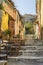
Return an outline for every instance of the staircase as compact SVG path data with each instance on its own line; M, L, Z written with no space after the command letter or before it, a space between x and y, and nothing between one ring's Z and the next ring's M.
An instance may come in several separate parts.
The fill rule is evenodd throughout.
M27 40L25 43L25 45L30 46L42 46L43 45L41 40L35 40L33 35L28 35L26 36Z
M43 61L42 58L43 60L43 48L42 44L43 46L42 41L36 40L34 40L33 35L28 35L27 37L27 41L25 42L25 46L21 46L21 49L19 51L19 56L15 57L8 57L9 59L13 58L14 59L27 59L28 60L29 59L34 60L32 59Z
M21 55L24 56L33 56L37 57L41 56L39 57L43 56L43 46L21 46L21 50L18 52L21 52Z

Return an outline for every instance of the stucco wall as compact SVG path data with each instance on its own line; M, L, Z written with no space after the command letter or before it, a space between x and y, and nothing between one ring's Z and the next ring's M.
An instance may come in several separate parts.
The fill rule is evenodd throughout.
M5 15L5 11L2 11L3 13L1 25L1 30L4 31L7 29L8 29L8 14L6 13Z
M43 0L41 0L41 25L43 28Z

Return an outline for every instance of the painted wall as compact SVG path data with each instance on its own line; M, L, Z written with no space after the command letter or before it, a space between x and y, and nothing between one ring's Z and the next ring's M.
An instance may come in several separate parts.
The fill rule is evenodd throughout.
M8 16L9 17L7 13L4 12L6 11L2 11L3 13L2 18L1 29L2 31L6 31L4 30L8 29L8 18L9 20Z
M41 27L43 27L43 0L41 0Z
M6 3L4 0L3 5L3 6L6 12L15 20L15 18L13 12L13 8L9 2L8 0ZM10 4L8 6L7 2Z

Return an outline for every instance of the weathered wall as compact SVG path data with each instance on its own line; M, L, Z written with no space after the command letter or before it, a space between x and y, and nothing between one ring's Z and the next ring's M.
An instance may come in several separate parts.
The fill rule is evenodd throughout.
M13 35L14 37L15 33L15 21L11 19L10 21L9 19L9 30L11 31L11 35Z
M14 14L15 14L12 6L9 1L5 2L4 0L3 2L3 6L6 12L15 20Z
M43 0L41 0L41 27L43 27Z
M4 31L7 29L8 29L8 18L9 20L8 15L7 12L5 15L5 11L2 11L3 13L1 25L1 30Z
M16 14L15 25L15 35L18 35L19 33L19 15L17 11L16 10Z

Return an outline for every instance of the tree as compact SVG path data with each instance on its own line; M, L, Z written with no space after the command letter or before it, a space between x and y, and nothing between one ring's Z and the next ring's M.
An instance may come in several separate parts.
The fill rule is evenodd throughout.
M33 33L33 23L29 22L25 23L25 25L26 33L31 34Z

